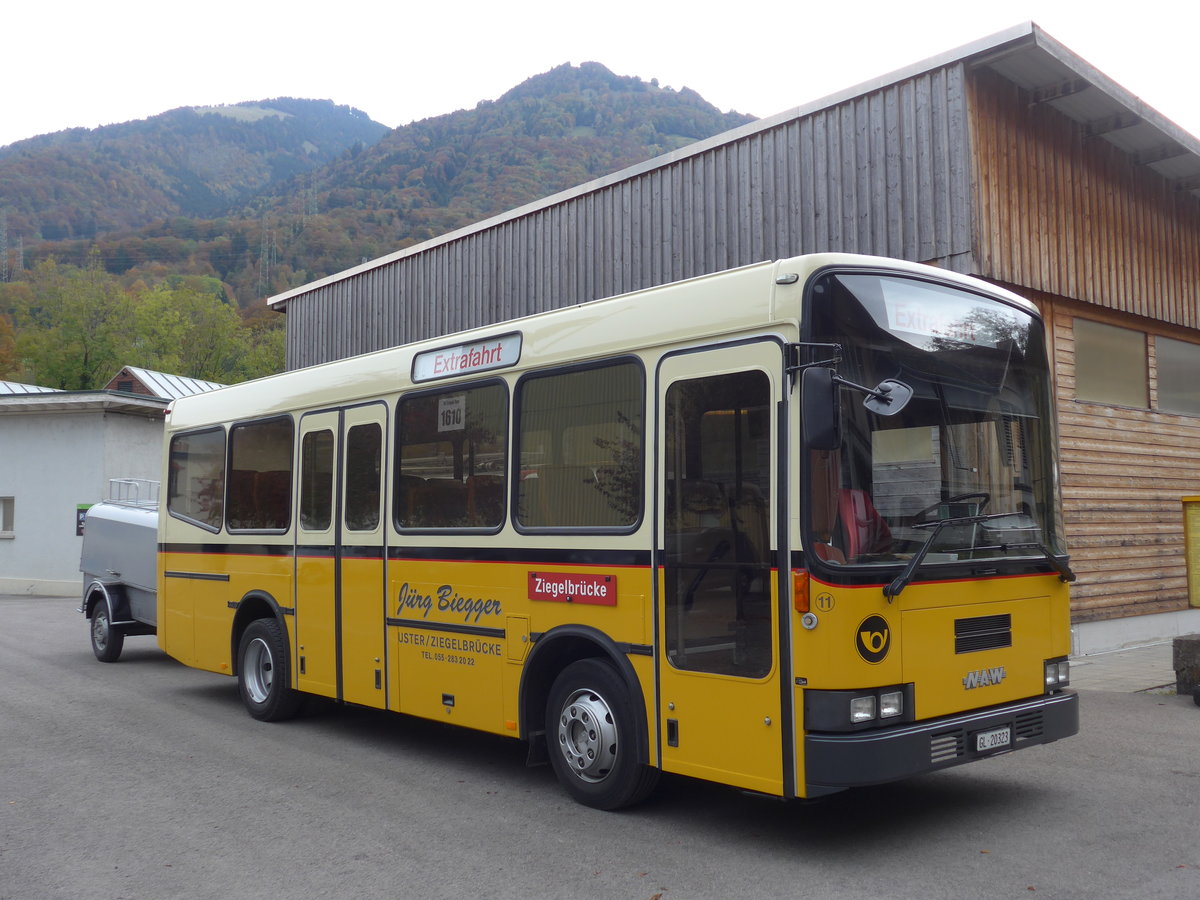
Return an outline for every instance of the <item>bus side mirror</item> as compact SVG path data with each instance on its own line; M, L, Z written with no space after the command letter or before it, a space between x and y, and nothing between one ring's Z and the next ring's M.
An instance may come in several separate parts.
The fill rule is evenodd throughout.
M840 445L838 385L834 377L834 369L823 366L812 366L803 370L801 379L802 433L803 442L808 449L830 451L838 449Z

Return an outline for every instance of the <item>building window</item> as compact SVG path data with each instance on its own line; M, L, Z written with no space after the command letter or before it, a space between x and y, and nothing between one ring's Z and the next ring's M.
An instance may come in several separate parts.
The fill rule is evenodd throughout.
M11 539L15 536L14 529L14 513L15 499L12 497L0 497L0 539Z
M1200 344L1191 343L1159 336L1156 340L1158 399L1158 409L1165 412L1193 415L1200 415Z
M1076 318L1074 322L1075 353L1076 399L1107 404L1140 408L1148 408L1148 386L1146 336L1141 332L1103 324L1089 320Z

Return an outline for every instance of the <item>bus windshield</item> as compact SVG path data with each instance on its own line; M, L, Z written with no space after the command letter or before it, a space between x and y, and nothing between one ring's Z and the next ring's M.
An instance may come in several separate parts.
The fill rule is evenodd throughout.
M1061 552L1049 375L1041 321L1022 308L944 284L893 275L830 272L818 277L808 292L805 341L842 346L837 375L866 387L894 378L913 388L913 399L897 414L884 417L864 408L862 392L840 386L840 450L809 452L808 542L815 554L829 564L855 566L903 563L929 543L923 565L1039 558Z

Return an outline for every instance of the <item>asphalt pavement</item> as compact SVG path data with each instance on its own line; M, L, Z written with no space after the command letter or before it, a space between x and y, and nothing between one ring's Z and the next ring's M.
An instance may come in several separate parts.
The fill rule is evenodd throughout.
M119 664L96 662L76 600L0 597L0 900L113 900L120 897L207 900L266 897L431 898L654 900L726 900L731 897L813 900L994 900L1031 896L1070 900L1192 900L1200 895L1200 848L1195 841L1199 712L1188 697L1155 696L1173 681L1170 642L1076 659L1073 682L1080 690L1081 728L1072 738L899 782L788 804L693 779L665 775L655 795L636 809L606 814L571 803L546 767L528 769L520 742L427 720L315 701L292 722L260 723L246 715L233 678L186 668L159 651L151 637L130 638Z

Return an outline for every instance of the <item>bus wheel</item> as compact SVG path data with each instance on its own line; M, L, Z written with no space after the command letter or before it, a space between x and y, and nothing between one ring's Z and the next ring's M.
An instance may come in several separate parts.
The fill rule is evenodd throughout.
M278 721L295 716L302 701L300 693L291 688L286 639L277 621L267 618L255 620L246 628L239 645L239 690L246 709L253 718L263 721Z
M90 628L92 649L97 659L103 662L113 662L117 661L123 649L124 633L112 625L107 605L104 601L100 599L94 608Z
M611 665L598 659L584 659L571 664L558 675L551 689L547 706L546 734L550 759L558 780L576 802L599 809L614 809L638 803L652 790L657 781L659 771L639 763L636 752L634 706L625 683Z

